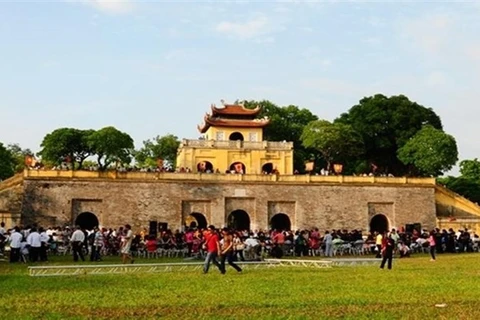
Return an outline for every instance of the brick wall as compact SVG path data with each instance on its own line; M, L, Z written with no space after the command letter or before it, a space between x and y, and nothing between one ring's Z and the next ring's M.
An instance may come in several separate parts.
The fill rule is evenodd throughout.
M383 214L388 218L390 227L401 227L408 223L420 223L427 228L433 228L436 222L434 185L356 184L296 184L276 182L230 182L186 181L124 181L100 179L95 180L39 178L24 180L25 195L23 199L22 218L24 223L39 223L43 225L54 225L73 224L77 216L83 212L92 212L97 216L102 226L115 227L128 223L137 228L148 228L149 221L167 222L172 229L180 228L187 217L193 212L203 213L209 223L219 226L225 225L230 211L243 210L248 213L252 229L267 228L271 217L278 213L284 213L289 216L293 228L303 228L318 227L323 230L327 228L368 229L370 218L376 214Z

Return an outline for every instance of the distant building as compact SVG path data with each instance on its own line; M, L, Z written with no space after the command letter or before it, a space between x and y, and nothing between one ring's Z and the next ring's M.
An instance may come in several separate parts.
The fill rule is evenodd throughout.
M271 121L267 118L258 118L262 108L248 109L238 104L225 104L221 109L212 104L211 112L205 115L203 124L198 126L198 130L203 134L203 139L195 140L183 140L178 152L177 167L181 170L191 169L193 172L210 173L255 174L293 174L293 142L264 141L263 130Z

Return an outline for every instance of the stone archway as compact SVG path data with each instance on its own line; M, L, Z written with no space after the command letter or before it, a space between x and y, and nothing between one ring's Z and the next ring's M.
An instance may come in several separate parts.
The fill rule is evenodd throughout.
M241 162L235 162L231 164L229 169L231 173L244 174L246 173L246 169L245 165Z
M270 225L271 229L278 230L282 230L287 231L291 230L291 223L290 219L288 215L283 213L276 213L270 220Z
M271 163L265 163L262 167L262 173L266 174L270 174L273 173L274 169L274 165Z
M231 141L244 141L244 137L242 133L238 132L234 132L230 134L229 139Z
M202 213L196 212L192 212L187 218L185 221L186 226L189 228L193 228L206 229L208 224L207 221L206 217Z
M96 215L90 212L83 212L79 214L75 220L75 225L79 226L83 229L89 230L93 230L93 228L99 226L99 221Z
M380 233L381 233L385 232L389 230L389 222L387 217L383 214L376 214L371 218L370 223L370 232L374 232L376 231Z
M214 168L212 163L208 161L202 161L197 164L197 172L203 173L210 172L210 173L214 171Z
M237 230L250 230L250 218L247 212L243 210L234 210L228 215L227 220L227 226L230 228Z

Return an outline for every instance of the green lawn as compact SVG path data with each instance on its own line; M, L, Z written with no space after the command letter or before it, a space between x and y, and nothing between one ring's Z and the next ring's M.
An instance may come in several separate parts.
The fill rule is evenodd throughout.
M26 264L13 266L0 261L0 313L3 319L158 319L333 319L480 319L480 254L465 254L460 255L439 255L437 262L430 262L427 254L395 261L393 270L380 270L377 266L337 267L329 269L311 269L303 267L285 267L270 269L247 270L242 274L237 274L230 267L223 277L214 267L208 275L192 272L182 272L155 274L113 275L89 275L85 276L33 278L27 275ZM49 264L70 264L70 257L53 257ZM116 257L108 259L102 263L119 262ZM166 260L145 260L137 262L160 262ZM439 308L434 305L445 303L445 308Z

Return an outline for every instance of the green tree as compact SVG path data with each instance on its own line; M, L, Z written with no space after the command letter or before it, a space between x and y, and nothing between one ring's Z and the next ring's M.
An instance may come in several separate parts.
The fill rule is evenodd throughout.
M9 150L0 142L0 181L8 178L14 175L15 160L13 156Z
M351 108L348 112L342 115L334 121L351 125L355 131L359 133L362 137L364 142L366 151L363 160L369 164L375 164L380 170L398 175L402 175L408 172L409 168L403 162L398 159L397 152L402 147L425 125L430 125L437 129L442 130L442 124L438 115L431 109L427 108L409 100L406 96L401 95L388 97L378 94L373 96L364 98L356 105Z
M29 149L22 149L19 144L11 144L7 146L7 150L9 151L14 159L15 162L14 167L14 171L17 173L22 172L25 168L25 157L28 156L32 156L35 154Z
M472 160L465 160L461 161L459 165L461 174L463 178L470 179L480 182L480 161L476 158Z
M250 108L254 108L261 105L262 109L259 117L268 117L271 123L264 129L264 140L275 141L290 141L294 143L294 168L303 173L305 161L311 158L316 158L318 152L312 149L305 148L302 143L301 136L306 125L312 121L318 120L317 116L307 109L292 105L280 107L269 101L265 100L261 101L249 101L245 103L245 107Z
M334 123L324 120L317 120L309 123L304 129L301 138L303 145L307 148L315 149L320 153L327 164L327 170L331 170L331 164L336 163L344 163L349 160L360 155L364 152L364 147L362 137L349 125L341 123Z
M101 129L90 134L88 138L88 145L97 158L98 165L100 170L106 170L110 165L110 164L119 162L125 164L129 164L131 161L131 156L134 150L134 143L132 138L126 133L122 132L115 128L110 126Z
M440 175L444 172L449 170L454 166L458 159L458 153L456 141L452 136L447 134L442 131L437 129L430 125L426 125L402 147L398 151L398 157L404 164L411 167L412 173L430 176L436 176Z
M61 128L53 131L45 136L41 144L42 150L38 153L42 158L42 159L57 165L67 160L72 162L73 164L72 168L75 168L75 163L77 163L79 169L81 169L84 160L93 154L88 142L90 137L94 132L94 130L82 130L71 128Z
M168 134L164 136L158 136L152 139L147 140L143 141L143 147L139 150L135 152L135 159L138 164L143 167L152 167L157 166L157 159L162 159L172 166L172 169L175 169L177 152L180 145L178 137L172 134Z

